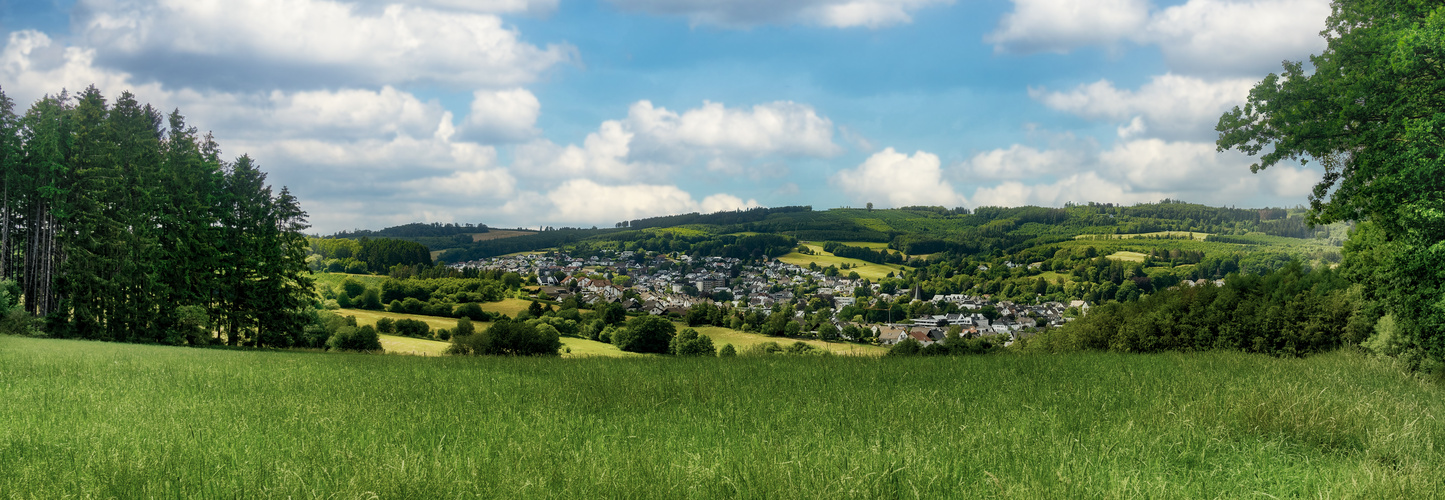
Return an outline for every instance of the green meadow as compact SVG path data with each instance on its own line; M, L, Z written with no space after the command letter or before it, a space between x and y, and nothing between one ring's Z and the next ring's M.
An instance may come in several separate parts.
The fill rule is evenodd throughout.
M780 262L806 267L811 263L815 263L825 268L831 265L839 267L841 274L845 276L852 272L857 272L860 277L876 281L884 278L889 274L900 274L904 270L909 269L904 266L892 264L876 264L857 259L836 256L831 253L824 251L821 245L809 243L805 245L815 253L811 255L792 252L777 258ZM851 265L851 269L845 271L840 268L845 264Z
M438 497L545 498L1430 498L1445 495L1445 391L1376 360L1348 351L1291 360L1227 352L1151 355L1012 355L962 358L794 357L579 359L422 357L225 350L0 337L0 496L8 498L197 498L240 497L429 498Z

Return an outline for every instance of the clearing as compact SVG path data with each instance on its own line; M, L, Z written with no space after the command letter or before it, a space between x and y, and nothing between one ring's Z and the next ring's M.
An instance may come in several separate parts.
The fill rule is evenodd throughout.
M890 273L898 273L907 268L901 265L885 264L875 264L856 259L839 257L824 251L820 245L805 243L807 247L816 254L808 255L792 252L778 258L779 261L800 266L806 268L809 263L817 263L820 267L837 266L841 275L847 276L849 272L857 272L860 277L875 281L884 278ZM840 269L845 262L853 268L846 270Z

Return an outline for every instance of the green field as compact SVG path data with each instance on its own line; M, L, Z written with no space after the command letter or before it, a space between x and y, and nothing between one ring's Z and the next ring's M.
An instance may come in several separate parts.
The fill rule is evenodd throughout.
M324 287L331 287L339 291L342 283L348 277L353 278L365 285L369 287L379 287L389 277L385 276L338 273L320 272L309 275L316 281L316 286L318 290Z
M714 326L701 326L694 329L713 338L715 346L719 348L726 343L730 343L740 350L752 345L768 342L776 342L785 346L801 339L772 337ZM563 357L633 357L646 355L622 351L612 344L571 337L561 337L564 348ZM341 309L334 312L342 316L356 316L358 325L374 325L382 316L397 319L409 318L424 321L435 331L439 329L455 329L456 319L355 309ZM441 355L447 346L447 342L381 335L383 348L389 353L428 355ZM842 342L825 342L817 340L802 340L810 345L839 354L879 356L886 352L885 348L877 346ZM486 329L491 323L479 322L474 325L480 331ZM673 322L678 331L688 326L680 322ZM527 302L517 299L507 300L523 303L521 310L525 310Z
M1075 239L1125 239L1148 238L1161 236L1178 237L1187 237L1194 240L1203 241L1210 233L1179 231L1161 231L1157 232L1128 234L1083 234L1075 236Z
M1144 262L1148 256L1144 253L1128 251L1119 251L1107 256L1108 259L1130 262Z
M442 356L450 344L446 342L381 334L379 338L383 349L387 354L397 354L427 356ZM359 320L358 324L366 324Z
M785 347L800 340L817 348L831 351L837 354L868 356L882 356L888 349L878 346L844 342L825 342L818 340L807 340L779 337L770 337L759 334L743 332L727 328L708 326L694 327L699 333L712 337L715 347L720 348L725 344L732 344L740 351L750 346L768 342L776 342L780 345ZM686 325L678 324L678 329L686 328Z
M543 359L419 357L222 350L0 337L0 491L10 498L427 497L535 498L1429 498L1445 494L1445 391L1437 384L1418 381L1379 361L1344 352L1291 360L1226 352L1156 355L1102 354L919 358Z
M840 273L846 276L850 272L857 272L860 277L876 281L885 277L890 273L896 273L908 268L899 265L885 264L875 264L856 259L837 257L830 253L823 251L822 246L809 243L805 245L816 254L808 255L792 252L778 258L779 261L803 267L807 267L809 263L817 263L820 267L836 266L840 267ZM846 271L842 271L840 266L845 263L854 267Z

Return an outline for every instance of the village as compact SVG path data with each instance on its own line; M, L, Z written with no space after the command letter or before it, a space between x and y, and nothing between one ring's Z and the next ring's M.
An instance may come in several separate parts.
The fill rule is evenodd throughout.
M844 340L874 342L888 347L910 337L924 346L942 341L950 331L966 338L997 336L1007 343L1030 336L1046 328L1058 327L1087 312L1090 305L1084 301L1020 304L1010 301L994 301L988 296L952 294L922 298L916 289L895 289L857 277L857 273L842 275L765 258L760 262L721 257L701 257L625 251L607 252L584 258L557 252L522 254L451 264L456 268L477 268L516 273L536 286L535 298L561 302L574 298L580 304L618 303L629 312L683 318L694 305L707 304L765 315L787 305L800 325L809 325L805 318L834 324ZM914 306L906 310L928 311L932 314L899 314L882 321L867 321L859 311L896 311L899 301Z

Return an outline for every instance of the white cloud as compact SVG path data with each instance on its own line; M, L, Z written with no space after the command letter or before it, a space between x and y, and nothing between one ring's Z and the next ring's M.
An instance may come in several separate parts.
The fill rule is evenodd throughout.
M1200 75L1255 75L1279 69L1281 60L1302 60L1326 47L1319 34L1330 11L1329 0L1191 0L1181 5L1157 9L1147 0L1014 0L1015 9L1002 17L996 30L984 38L998 51L1024 53L1045 52L1066 53L1088 46L1110 47L1125 42L1159 46L1172 72Z
M1002 18L997 29L985 37L985 41L994 44L996 51L1029 53L1036 52L1066 53L1081 46L1098 45L1109 45L1136 35L1148 22L1150 6L1148 0L1014 0L1015 9Z
M408 4L442 10L450 10L479 13L516 13L545 14L555 11L558 1L554 0L410 0ZM356 4L379 8L383 8L389 5L399 3L395 0L356 0Z
M156 84L139 86L132 83L129 74L99 68L94 65L95 53L93 49L66 46L56 43L47 35L37 31L23 30L10 33L4 48L0 53L0 80L7 95L16 102L21 111L46 94L57 94L63 89L78 92L93 84L101 89L131 89L138 94L161 94L160 86Z
M913 13L930 6L952 4L954 0L610 0L613 4L624 10L645 12L653 14L686 16L693 25L702 24L730 27L747 27L764 24L810 24L840 28L865 27L873 29L911 22Z
M817 115L811 107L789 101L781 101L755 105L750 110L726 108L723 104L705 101L702 106L679 114L645 100L630 106L626 126L638 134L638 148L645 153L661 153L664 157L679 153L732 157L754 158L766 155L829 157L842 151L833 141L833 125L831 120Z
M521 41L518 32L503 25L496 15L437 10L393 4L373 13L352 4L327 0L83 0L76 8L75 25L88 46L96 47L99 57L139 75L185 85L225 88L252 88L263 86L367 85L431 83L471 87L506 88L535 81L544 70L575 59L575 48L562 44L541 48Z
M534 211L552 221L587 224L610 224L620 221L656 216L694 212L709 213L719 211L751 208L759 206L755 200L744 200L728 194L714 194L697 202L690 193L672 185L648 184L603 185L587 179L571 179L543 195L529 198L524 197L508 205L507 210L513 212Z
M542 138L520 146L514 152L518 173L539 177L564 176L598 178L619 181L653 180L666 176L679 167L701 162L709 169L729 174L745 173L754 162L770 157L829 157L842 151L832 140L833 126L831 120L820 116L809 106L786 101L755 105L750 109L728 108L719 103L705 102L701 107L677 113L645 100L632 104L626 119L605 121L580 145L560 146ZM766 167L774 171L782 168L774 165Z
M498 91L479 90L475 92L466 121L462 125L462 137L490 143L520 141L539 135L540 131L534 125L540 113L540 102L530 91L520 88Z
M1191 0L1184 4L1167 8L1152 17L1143 37L1159 45L1170 67L1183 72L1210 74L1243 74L1256 75L1279 70L1282 60L1304 60L1308 55L1320 53L1326 46L1325 40L1319 36L1331 11L1329 0Z
M1033 178L1068 171L1076 170L1080 162L1088 162L1088 158L1080 157L1080 152L1050 149L1042 150L1019 144L1015 144L1005 149L997 149L977 154L966 162L964 170L976 176L987 179L1018 179Z
M1256 80L1249 78L1233 78L1214 81L1194 77L1171 74L1157 75L1137 90L1117 89L1110 80L1100 80L1091 84L1081 85L1068 92L1049 92L1041 88L1029 88L1030 96L1051 108L1091 119L1100 119L1127 124L1121 134L1131 137L1143 135L1173 139L1211 139L1214 135L1214 127L1220 115L1235 106L1243 104Z
M1020 145L979 154L964 165L982 178L992 177L1006 180L996 184L977 187L969 200L978 205L1060 205L1066 202L1099 202L1136 203L1171 198L1209 204L1297 203L1320 178L1317 171L1286 165L1275 166L1258 175L1249 174L1250 157L1237 152L1218 153L1212 143L1151 139L1123 140L1108 150L1068 149L1035 149ZM998 171L1020 175L982 175Z
M944 179L939 158L935 155L922 151L917 151L911 156L897 152L891 147L871 156L855 169L839 171L832 179L833 184L857 200L863 202L880 202L884 205L894 207L920 205L957 206L965 201L956 193L950 183Z
M1019 181L1008 181L989 187L978 187L970 199L978 206L1019 206L1023 205L1060 206L1068 202L1083 202L1092 201L1122 203L1134 203L1156 201L1169 196L1164 193L1133 190L1115 180L1103 178L1094 172L1083 172L1049 183L1026 184Z

